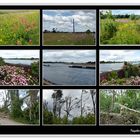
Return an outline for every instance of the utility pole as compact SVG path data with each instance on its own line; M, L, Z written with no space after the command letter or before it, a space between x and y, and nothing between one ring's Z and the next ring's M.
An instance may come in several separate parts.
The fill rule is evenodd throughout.
M75 31L75 23L73 18L73 34Z

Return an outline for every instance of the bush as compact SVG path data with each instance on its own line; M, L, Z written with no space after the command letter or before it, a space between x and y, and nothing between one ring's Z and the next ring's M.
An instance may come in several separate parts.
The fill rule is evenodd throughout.
M136 20L137 19L136 16L137 15L131 14L130 17L131 20Z
M108 78L109 80L116 79L118 78L118 76L117 72L113 71L110 73L109 74Z
M39 77L39 61L37 62L33 62L31 65L31 72L32 76L37 77Z
M114 35L115 37L115 35L117 31L117 23L111 19L108 19L101 21L101 34L100 32L101 35L100 40L101 38L101 43L104 44L108 44L108 40L110 40Z
M139 66L130 64L128 63L129 64L125 65L123 69L124 69L125 73L125 77L128 78L132 76L140 76L140 70Z
M43 114L44 112L43 116L43 120L44 124L53 124L53 116L52 112L47 111L49 110L44 110Z
M1 56L0 58L0 66L4 65L5 63L3 58Z

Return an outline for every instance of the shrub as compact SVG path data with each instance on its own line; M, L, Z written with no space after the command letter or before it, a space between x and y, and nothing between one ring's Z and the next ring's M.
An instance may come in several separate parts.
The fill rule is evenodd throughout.
M4 65L5 63L3 58L1 56L0 58L0 66Z
M113 71L110 73L109 72L108 79L110 80L119 78L118 77L118 76L117 72Z
M125 77L128 78L132 76L140 76L140 70L139 66L130 64L128 62L128 64L123 67L123 68L125 72Z
M39 61L37 62L33 62L31 65L31 72L32 76L37 77L39 77Z
M116 84L121 85L124 83L125 83L125 79L116 79Z
M108 44L108 40L109 40L116 34L117 30L117 23L111 19L108 19L101 21L101 33L100 40L101 38L101 43L106 44Z

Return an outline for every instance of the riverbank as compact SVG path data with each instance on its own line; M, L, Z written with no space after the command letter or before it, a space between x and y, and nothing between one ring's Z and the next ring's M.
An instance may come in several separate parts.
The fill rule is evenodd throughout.
M45 79L43 81L43 85L55 85L55 84Z
M139 65L132 65L128 66L126 64L122 69L118 70L115 70L113 71L100 73L100 85L104 85L102 86L109 85L113 86L120 85L140 85L140 75L139 71L140 71Z
M13 64L5 63L5 64L0 66L0 85L8 85L12 86L23 85L25 86L30 85L35 85L39 84L39 77L34 76L33 72L32 74L32 70L31 66L27 65L17 64Z

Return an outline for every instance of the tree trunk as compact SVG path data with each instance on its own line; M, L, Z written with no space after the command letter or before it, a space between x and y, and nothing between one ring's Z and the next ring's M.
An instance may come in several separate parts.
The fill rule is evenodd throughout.
M30 109L29 113L30 121L33 121L31 120L36 119L37 115L36 117L36 113L35 106L37 99L38 90L31 90L29 91L30 97Z

